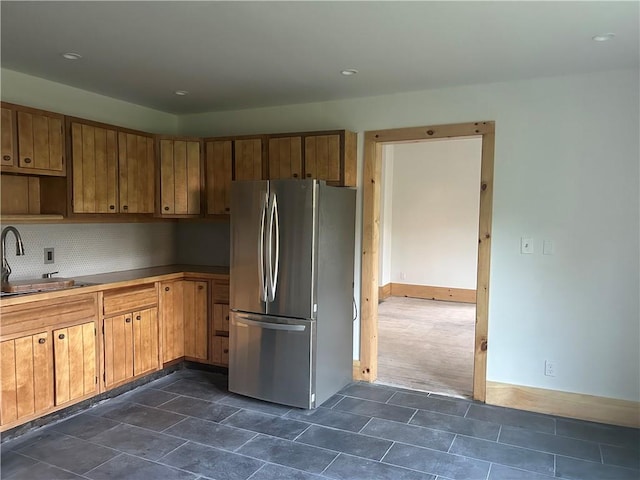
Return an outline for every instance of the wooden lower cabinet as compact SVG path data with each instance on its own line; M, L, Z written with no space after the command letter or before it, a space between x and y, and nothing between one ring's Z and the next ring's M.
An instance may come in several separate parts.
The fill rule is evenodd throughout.
M158 312L157 307L151 308L103 319L104 365L104 383L107 388L123 383L137 376L159 369L158 334Z
M208 349L209 313L208 305L209 303L208 281L199 281L185 280L183 284L184 318L184 354L187 359L209 361Z
M180 281L162 282L160 286L160 299L162 323L162 362L165 363L184 357L184 281Z
M213 348L212 363L219 365L228 366L229 360L229 337L213 336Z
M213 281L213 327L211 347L212 355L211 353L212 363L223 366L228 366L229 349L229 281L228 279L217 279Z
M95 322L89 322L83 324L55 330L53 332L55 389L55 404L60 405L74 400L93 395L98 393L97 370L96 331Z
M51 341L48 331L1 342L0 347L1 364L0 369L2 389L2 395L0 413L0 423L4 425L45 412L53 406L53 394Z

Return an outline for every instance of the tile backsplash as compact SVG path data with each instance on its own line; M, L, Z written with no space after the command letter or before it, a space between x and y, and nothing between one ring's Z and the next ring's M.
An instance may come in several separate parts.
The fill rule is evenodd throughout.
M177 249L176 263L187 264L222 266L229 266L230 254L230 227L229 222L219 222L189 223L178 223L176 242Z
M6 241L7 259L12 271L10 279L17 280L40 278L43 273L58 271L57 277L70 277L178 263L176 259L177 249L176 243L178 223L132 223L110 224L81 224L15 225L22 237L25 250L25 256L16 256L15 241L12 233L8 234ZM44 248L55 248L54 264L44 264Z

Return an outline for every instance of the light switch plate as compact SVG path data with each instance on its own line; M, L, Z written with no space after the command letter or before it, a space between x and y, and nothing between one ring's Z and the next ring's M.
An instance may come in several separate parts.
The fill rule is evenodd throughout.
M521 240L521 254L534 254L533 239L529 237L522 237Z
M552 240L544 240L543 243L543 254L546 255L552 255L555 253L554 250L554 244Z

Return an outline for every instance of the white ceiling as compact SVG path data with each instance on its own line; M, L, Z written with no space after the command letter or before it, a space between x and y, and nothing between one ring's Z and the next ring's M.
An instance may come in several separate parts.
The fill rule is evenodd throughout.
M617 69L639 67L639 2L450 2L267 2L160 2L15 2L1 1L1 63L3 67L167 112L188 113L301 103L385 94L450 86ZM611 31L617 35L611 42L594 42L590 37ZM79 52L84 58L74 62L63 60L60 55L65 52ZM356 68L361 72L352 78L339 75L344 68ZM177 97L174 90L189 90L187 97Z

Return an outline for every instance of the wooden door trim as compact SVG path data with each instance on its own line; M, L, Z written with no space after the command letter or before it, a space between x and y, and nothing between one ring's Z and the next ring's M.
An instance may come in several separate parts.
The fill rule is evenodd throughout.
M494 121L483 121L466 123L369 131L365 132L364 148L363 203L362 251L360 342L359 369L354 379L372 382L377 379L378 355L378 327L377 322L378 300L378 265L380 230L380 187L382 180L381 168L382 162L382 148L384 144L420 141L439 138L455 138L475 136L482 136L481 180L479 185L480 205L479 215L476 316L473 385L473 398L480 401L486 401L486 358L487 342L492 210L495 125Z

